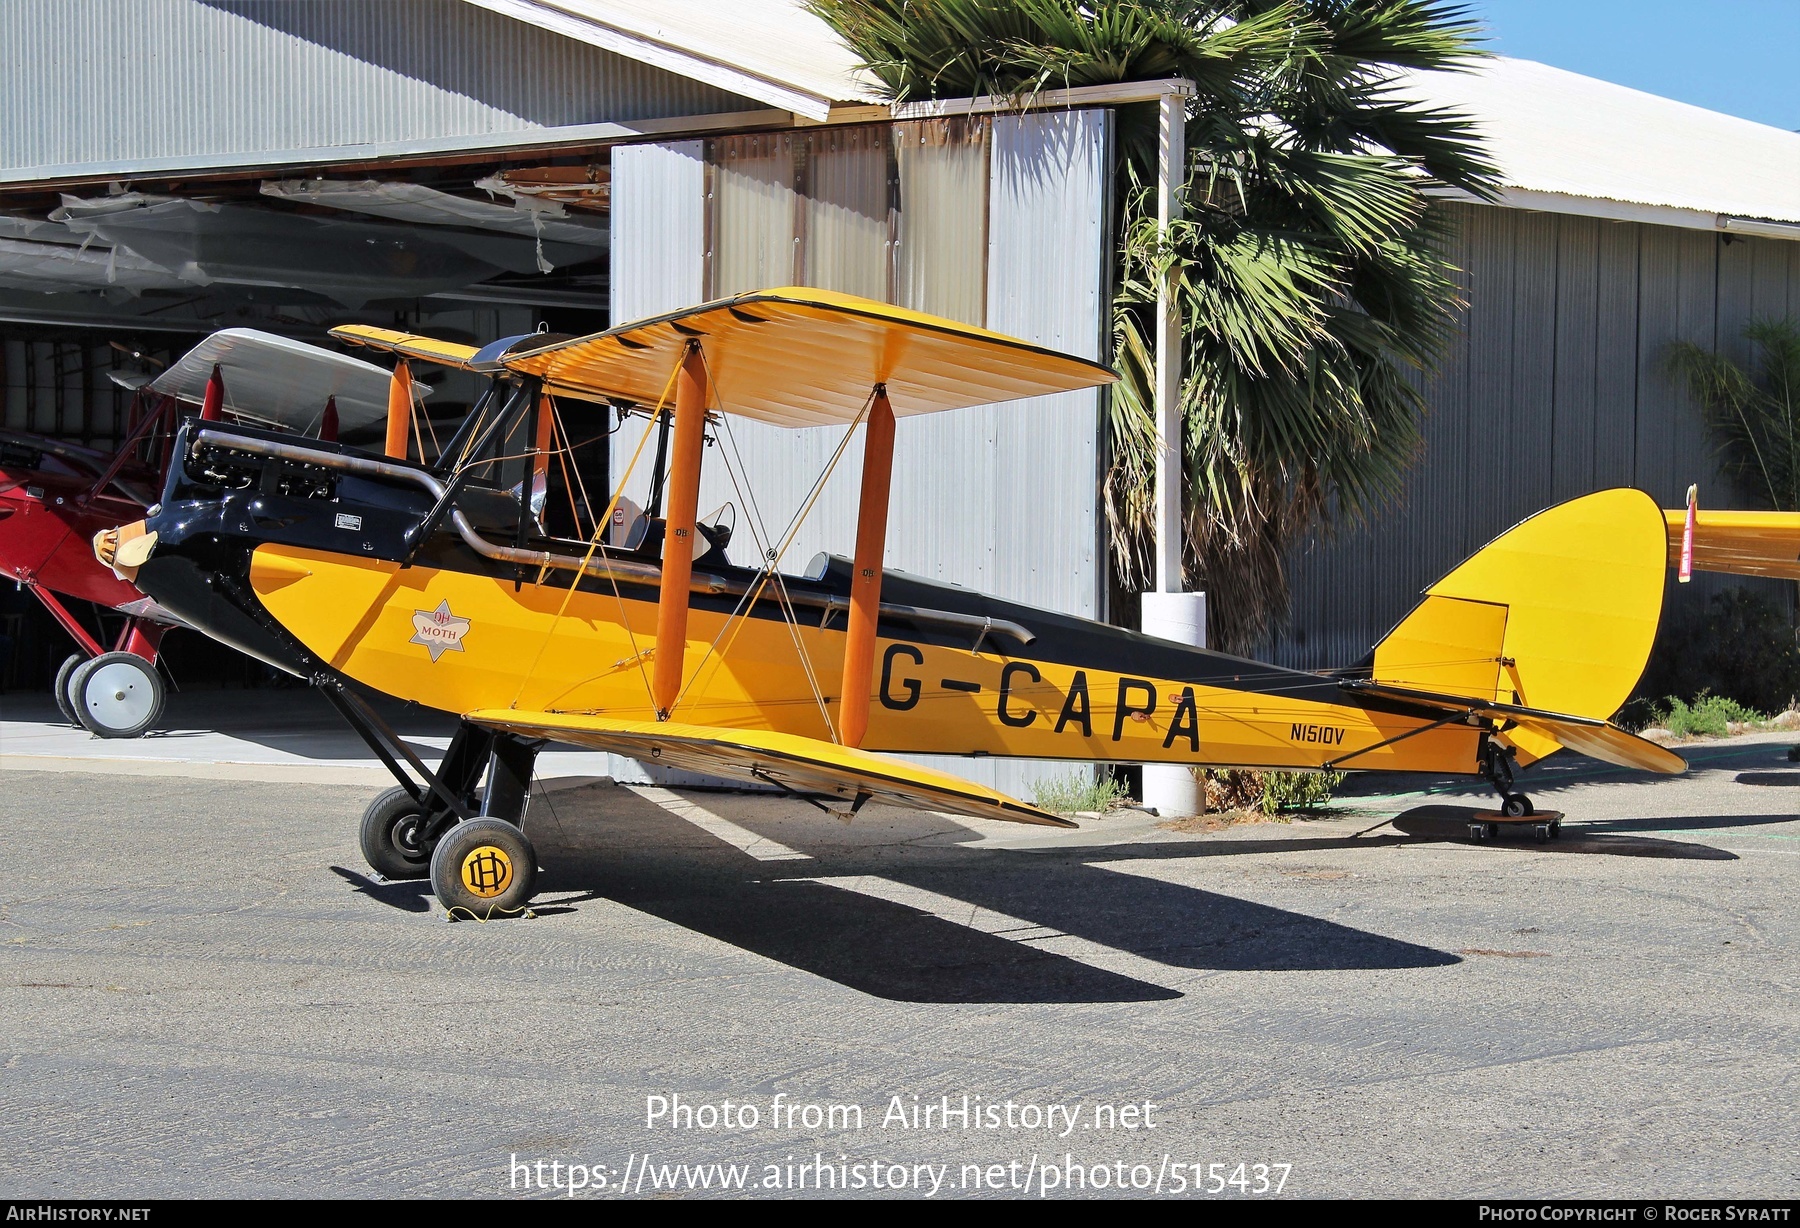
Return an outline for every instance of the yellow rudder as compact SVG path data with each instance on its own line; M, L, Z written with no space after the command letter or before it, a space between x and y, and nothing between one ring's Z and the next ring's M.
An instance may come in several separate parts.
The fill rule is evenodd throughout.
M1667 575L1667 527L1660 505L1645 492L1621 487L1580 497L1539 512L1499 536L1426 590L1422 600L1375 648L1373 675L1376 682L1599 719L1609 719L1628 698L1645 668L1658 625ZM1541 758L1562 744L1541 732L1514 726L1503 735L1525 763Z

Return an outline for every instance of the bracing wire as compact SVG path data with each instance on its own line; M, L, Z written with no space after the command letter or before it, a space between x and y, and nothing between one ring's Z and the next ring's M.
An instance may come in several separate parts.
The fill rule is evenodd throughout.
M645 430L628 466L602 517L596 520L581 564L575 573L529 667L522 676L518 689L509 707L516 708L525 687L529 682L541 660L595 552L600 549L603 529L608 524L651 435L652 430ZM621 622L629 640L648 694L653 694L649 677L643 666L643 653L638 649L615 577L610 567L606 573L619 606ZM671 372L656 406L656 413L660 413L681 369L679 360Z
M677 706L696 683L702 670L729 630L732 638L726 644L727 652L745 621L745 612L754 606L768 580L773 579L779 608L830 739L837 741L837 735L817 673L801 637L797 614L778 568L848 447L852 437L873 404L874 392L872 388L833 454L784 531L780 545L768 549L765 524L760 532L752 528L765 559L756 582L730 613L675 702ZM753 494L746 498L728 457L726 462L734 487L757 523L762 519ZM742 456L722 406L720 416L723 432L742 467Z

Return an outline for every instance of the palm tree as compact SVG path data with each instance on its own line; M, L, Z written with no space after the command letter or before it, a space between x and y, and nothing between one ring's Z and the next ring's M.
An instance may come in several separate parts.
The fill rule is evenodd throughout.
M1461 307L1428 193L1441 184L1488 196L1494 176L1465 117L1409 103L1392 85L1397 69L1458 67L1478 56L1464 9L1431 0L808 0L809 6L841 34L894 101L987 94L1019 96L1050 88L1181 76L1197 83L1187 122L1185 217L1164 241L1155 219L1155 119L1152 107L1122 109L1117 177L1122 204L1114 310L1115 363L1124 377L1111 399L1108 517L1121 580L1141 587L1148 572L1154 472L1151 327L1157 283L1173 274L1183 317L1188 578L1207 589L1214 644L1247 653L1287 614L1286 558L1309 530L1360 520L1394 497L1420 445L1421 378L1441 352Z
M1688 341L1671 345L1667 358L1673 371L1684 379L1703 410L1708 430L1719 450L1722 471L1744 495L1770 510L1800 511L1800 321L1787 318L1751 321L1741 334L1753 346L1754 366L1750 369Z

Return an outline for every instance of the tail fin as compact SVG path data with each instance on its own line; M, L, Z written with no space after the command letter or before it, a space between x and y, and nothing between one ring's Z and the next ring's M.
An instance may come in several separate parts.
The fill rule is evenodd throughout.
M1605 721L1625 702L1643 673L1659 623L1668 563L1668 530L1663 511L1646 493L1624 487L1576 498L1538 513L1505 532L1427 589L1422 600L1375 648L1372 677L1376 683ZM1503 734L1525 763L1543 757L1570 740L1553 736L1551 726L1517 724Z

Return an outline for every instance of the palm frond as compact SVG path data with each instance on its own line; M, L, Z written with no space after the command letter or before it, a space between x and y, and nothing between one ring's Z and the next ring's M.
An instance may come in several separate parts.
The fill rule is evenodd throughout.
M1685 382L1700 405L1723 472L1744 495L1772 510L1800 511L1800 320L1784 318L1755 320L1745 326L1742 334L1755 350L1755 369L1747 369L1729 358L1688 342L1673 343L1666 354L1667 367Z
M1181 76L1197 83L1188 111L1184 218L1164 234L1155 221L1156 122L1153 105L1119 109L1116 200L1120 201L1112 353L1122 378L1112 392L1106 504L1113 557L1124 583L1143 585L1150 575L1156 465L1151 331L1158 286L1172 282L1182 315L1186 557L1190 578L1208 589L1214 643L1247 652L1286 616L1286 560L1305 534L1372 515L1396 497L1420 447L1421 385L1451 334L1462 306L1428 189L1443 183L1483 196L1495 190L1495 172L1466 116L1417 105L1395 91L1399 69L1458 69L1480 58L1477 29L1463 5L1420 0L808 0L808 6L842 34L891 98L1028 95L1049 88Z

